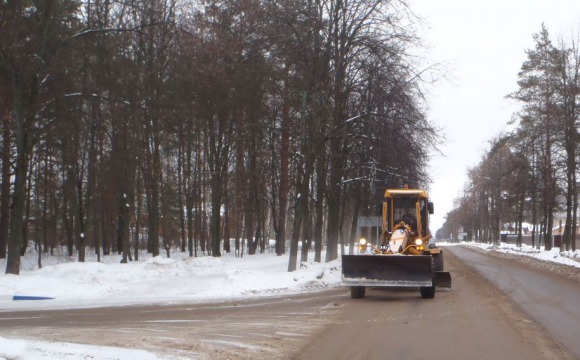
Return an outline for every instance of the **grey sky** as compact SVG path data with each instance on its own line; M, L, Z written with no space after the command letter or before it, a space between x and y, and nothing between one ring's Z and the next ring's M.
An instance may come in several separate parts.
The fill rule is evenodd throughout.
M431 162L432 185L429 193L435 204L435 214L432 219L431 231L434 232L442 226L446 214L452 209L453 201L461 192L466 182L467 169L478 164L493 137L508 129L507 124L517 109L517 105L503 97L517 89L517 75L523 62L526 58L525 50L534 47L532 35L540 31L542 22L546 25L554 42L561 38L570 38L580 30L580 0L490 0L486 1L450 0L409 0L409 4L414 12L425 20L424 28L420 33L430 47L428 58L430 63L445 62L451 81L442 81L431 87L429 118L444 129L447 141L441 149L445 156L435 155Z

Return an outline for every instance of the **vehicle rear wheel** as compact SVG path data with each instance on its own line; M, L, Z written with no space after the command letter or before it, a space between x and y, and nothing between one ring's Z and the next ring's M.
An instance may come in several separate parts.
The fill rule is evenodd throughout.
M355 299L360 298L364 298L365 294L365 287L363 286L351 286L350 291L351 289L351 298Z

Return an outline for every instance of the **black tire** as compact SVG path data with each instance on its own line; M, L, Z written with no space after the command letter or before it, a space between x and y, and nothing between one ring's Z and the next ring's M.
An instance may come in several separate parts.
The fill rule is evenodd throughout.
M365 287L363 286L352 286L350 287L351 293L351 298L355 299L364 298L365 294Z
M435 296L436 291L436 287L435 286L432 286L428 287L421 287L420 290L421 297L424 299L433 299Z
M444 263L443 254L442 252L437 254L432 255L433 259L433 271L444 271Z
M442 253L432 255L432 265L433 273L432 286L425 287L421 287L420 290L421 297L424 299L434 299L436 291L435 280L435 271L443 271L443 258Z

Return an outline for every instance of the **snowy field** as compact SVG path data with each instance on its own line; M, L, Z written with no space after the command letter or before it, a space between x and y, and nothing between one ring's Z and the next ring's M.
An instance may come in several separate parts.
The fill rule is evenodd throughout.
M309 254L309 262L303 263L296 272L288 273L288 255L278 256L272 253L246 255L242 258L226 255L219 258L205 257L189 258L186 253L172 252L170 259L163 256L152 258L146 254L140 254L140 261L121 265L119 255L105 256L100 263L91 257L84 263L79 263L65 255L47 256L42 259L43 267L38 269L38 255L30 247L27 255L22 258L22 269L19 276L5 275L6 260L0 258L0 311L42 309L58 309L155 303L160 304L171 304L189 302L201 302L289 294L307 291L318 291L326 288L340 286L340 260L322 264L312 262L314 254ZM88 358L98 360L129 359L165 359L159 355L139 350L123 349L64 343L51 343L25 339L9 339L0 337L0 360L35 360ZM580 267L580 251L560 254L559 250L543 251L524 246L520 248L504 244L494 250ZM468 246L477 246L487 251L493 248L488 244L462 243ZM51 298L44 300L12 300L20 297ZM449 244L441 244L445 246L457 246Z

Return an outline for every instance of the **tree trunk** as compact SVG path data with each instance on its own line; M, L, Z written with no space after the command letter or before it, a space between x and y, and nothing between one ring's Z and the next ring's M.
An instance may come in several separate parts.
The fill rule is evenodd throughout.
M128 261L132 261L130 249L130 235L129 231L131 211L130 204L131 200L127 193L130 191L122 192L119 202L119 212L118 223L117 242L119 247L118 251L122 251L122 258L121 263L128 263Z
M221 214L222 186L220 179L216 177L212 180L211 211L210 227L211 231L211 248L213 257L221 257L220 243L221 243L220 239L221 235L220 231L221 227Z
M574 190L573 212L573 218L572 216L573 222L572 228L571 249L574 253L576 250L577 228L578 228L578 220L577 216L578 216L577 212L578 206L578 189L575 185ZM574 178L574 183L576 184L576 176L574 173L573 180Z
M186 212L187 220L186 218L187 226L187 245L190 258L194 256L194 246L193 240L194 232L194 216L193 212L194 202L194 196L193 194L196 182L195 179L191 179L193 175L192 172L193 165L192 160L192 148L191 141L187 141L185 167L185 202ZM195 256L197 256L196 251Z
M178 201L178 207L179 211L178 215L179 219L180 239L181 239L180 244L181 252L185 252L187 243L186 240L186 221L184 211L184 195L185 185L184 166L184 144L183 146L184 138L183 133L184 129L180 129L178 149L178 157L177 161L178 167L177 171L178 181L178 187L177 191Z
M75 203L75 207L76 233L77 239L78 261L81 262L85 261L86 244L85 223L84 205L83 198L83 181L81 176L77 181L77 194Z
M311 244L311 231L312 225L311 227L312 222L310 212L309 199L307 196L304 201L300 203L303 208L302 213L302 239L301 258L300 262L307 262L308 258L308 254Z
M136 205L135 224L134 241L134 245L135 261L139 260L140 243L142 220L142 206L143 186L141 174L141 171L138 170L136 180L136 195L137 197L135 207Z
M285 254L286 230L286 222L288 206L289 178L289 165L290 133L290 128L291 124L289 99L288 90L288 81L287 77L288 73L286 70L286 81L284 87L284 92L282 110L281 128L280 149L280 179L278 193L278 199L279 209L277 221L276 244L276 254L279 256Z
M357 188L355 194L353 212L351 224L351 229L349 241L349 254L352 255L357 244L354 242L358 240L357 238L356 240L358 223L358 219L360 212L360 207L361 199L360 188Z
M292 227L292 232L290 246L289 260L288 271L292 272L296 270L296 265L298 257L298 246L300 238L300 232L303 219L303 209L302 202L307 200L301 196L304 192L302 188L305 186L301 181L297 186L297 191L299 191L296 198L294 208L294 215Z
M327 231L327 243L326 262L330 262L338 257L338 252L337 252L339 228L340 204L340 190L338 187L338 183L340 180L340 176L336 170L331 170L330 182L327 200L328 208ZM336 185L332 183L336 181Z
M2 117L2 129L3 139L2 156L2 181L0 193L0 259L6 258L6 247L9 234L10 214L10 197L11 157L10 117L9 113L7 111Z
M305 159L304 169L297 174L300 178L297 184L296 189L297 193L294 208L294 217L292 229L292 234L290 248L290 253L288 271L291 272L296 270L298 255L298 247L301 236L304 238L304 234L300 234L303 227L303 223L308 215L308 208L309 188L310 180L313 168L313 161L310 156Z
M146 180L145 183L148 188L147 192L149 196L148 201L148 224L149 230L148 234L149 244L149 248L152 256L159 256L160 252L159 243L160 221L160 214L159 210L160 194L161 170L161 166L159 150L159 141L155 135L149 140L153 142L151 152L148 156L148 165L145 171Z
M323 232L324 201L326 192L326 177L327 173L326 156L326 151L321 151L318 163L317 185L316 189L315 212L316 220L315 218L314 232L313 237L315 253L315 257L314 261L318 263L322 262L321 256L323 245L323 240L322 236Z
M23 231L26 197L26 189L28 165L30 143L28 130L25 129L28 127L28 121L24 122L20 119L16 135L17 154L15 171L13 197L12 202L12 212L10 218L10 229L8 247L8 253L6 269L6 274L10 274L19 275L20 267L20 260L23 243Z

